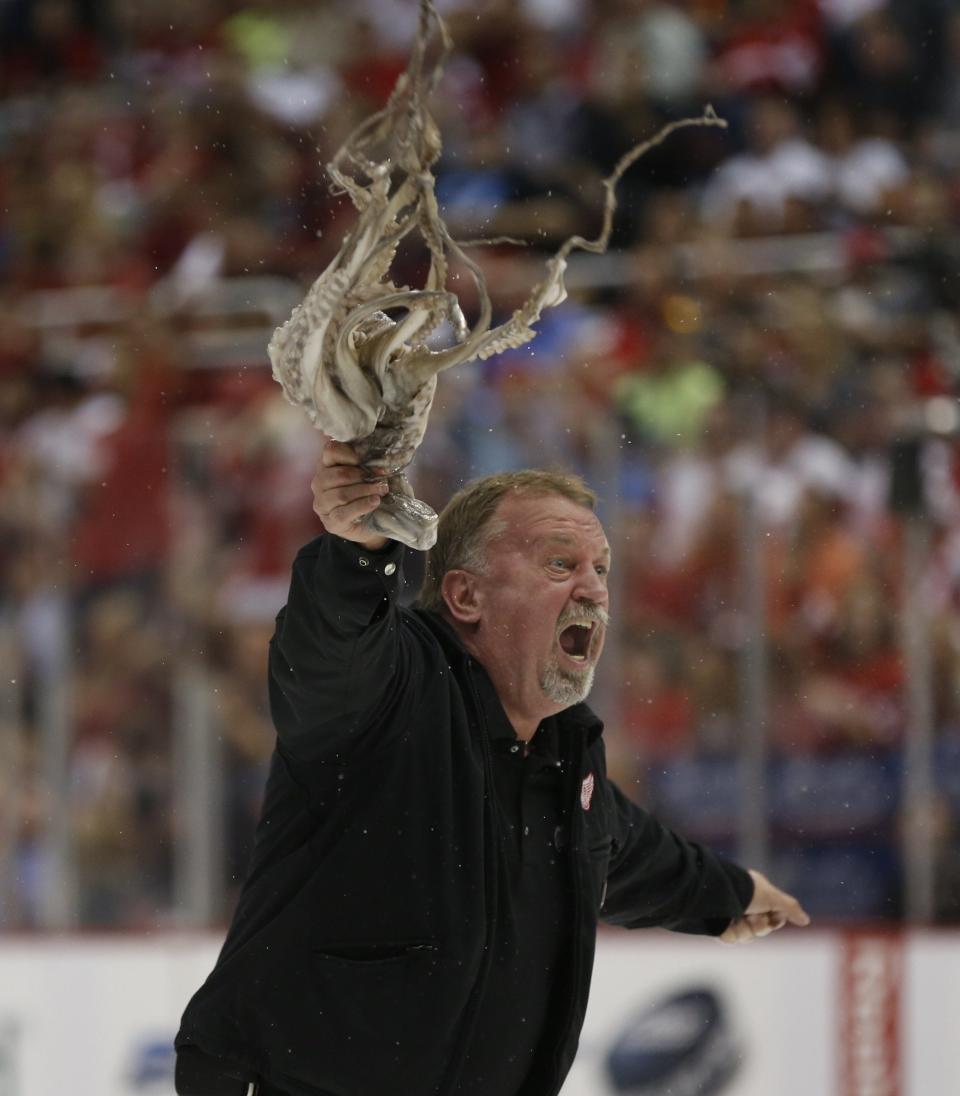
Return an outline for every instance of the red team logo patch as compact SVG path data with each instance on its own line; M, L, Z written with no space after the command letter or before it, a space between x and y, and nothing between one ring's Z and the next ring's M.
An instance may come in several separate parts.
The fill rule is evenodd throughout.
M584 811L589 811L595 782L593 773L589 773L584 779L582 783L580 795L580 801Z

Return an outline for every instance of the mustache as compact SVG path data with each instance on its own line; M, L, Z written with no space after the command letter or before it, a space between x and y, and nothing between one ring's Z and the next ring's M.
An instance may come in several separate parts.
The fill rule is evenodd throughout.
M605 627L609 625L609 612L597 603L581 603L564 610L558 621L558 630L562 631L565 628L573 624L586 624L597 623Z

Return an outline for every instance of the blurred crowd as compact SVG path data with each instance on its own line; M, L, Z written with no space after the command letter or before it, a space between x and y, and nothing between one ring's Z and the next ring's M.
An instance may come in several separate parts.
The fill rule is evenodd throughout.
M904 730L922 709L933 729L937 783L923 811L937 859L936 917L960 920L960 83L960 5L944 0L450 0L439 3L456 45L433 103L445 146L436 170L439 203L455 237L510 235L528 242L482 252L497 315L507 317L541 275L543 259L570 234L600 230L604 177L632 144L711 103L728 126L684 128L634 166L620 184L612 253L571 264L569 302L545 315L530 346L445 374L413 476L419 495L437 507L467 478L506 468L554 463L582 471L599 491L615 551L615 635L598 705L607 720L611 766L627 788L687 832L734 852L745 789L739 763L747 718L761 721L768 747L768 823L779 876L816 914L865 920L903 915ZM265 357L230 351L256 314L258 287L284 285L294 301L334 255L353 215L330 188L323 167L357 123L384 103L406 60L417 13L414 0L139 0L9 0L0 6L0 640L4 663L0 737L0 927L31 928L48 924L55 823L66 829L75 925L152 928L180 918L177 857L192 839L182 801L185 711L216 741L222 768L220 916L242 876L272 741L264 683L265 650L295 548L318 532L308 488L319 439L271 380ZM224 285L236 286L250 313L198 324L196 305ZM412 241L399 251L397 283L423 278L424 254ZM908 604L924 618L923 658L904 641ZM762 662L762 689L745 685L747 655Z

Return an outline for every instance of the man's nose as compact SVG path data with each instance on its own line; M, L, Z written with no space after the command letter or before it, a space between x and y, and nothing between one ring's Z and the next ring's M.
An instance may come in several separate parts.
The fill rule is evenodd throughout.
M601 577L595 570L591 569L587 574L586 572L578 583L573 595L576 600L593 602L602 606L606 606L608 602L608 590L606 584Z

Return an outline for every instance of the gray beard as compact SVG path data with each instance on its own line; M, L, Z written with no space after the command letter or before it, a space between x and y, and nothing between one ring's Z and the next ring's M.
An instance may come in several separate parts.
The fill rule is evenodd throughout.
M542 691L549 700L568 707L581 702L588 696L593 684L595 667L592 663L580 671L572 671L561 669L559 665L553 664L546 668L540 683Z

